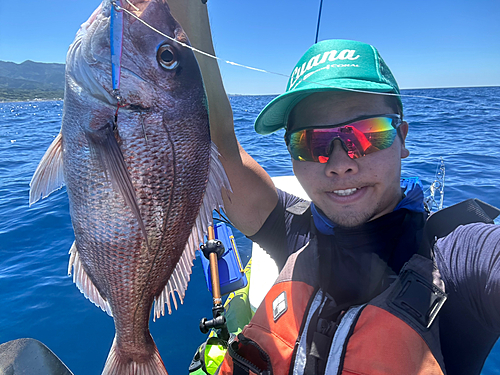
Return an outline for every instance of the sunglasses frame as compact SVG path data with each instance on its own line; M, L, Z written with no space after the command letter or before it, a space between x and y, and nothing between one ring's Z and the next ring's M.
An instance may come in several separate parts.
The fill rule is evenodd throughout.
M348 121L333 125L317 125L299 128L294 130L291 132L286 131L284 136L286 145L291 157L295 160L301 161L301 160L294 158L290 150L290 139L292 134L302 131L306 130L315 129L330 129L337 128L353 124L360 121L369 119L378 118L388 118L392 120L391 124L397 131L398 136L400 133L399 127L404 122L399 114L380 114L376 115L362 116ZM313 162L320 162L318 161L310 160ZM345 149L344 143L342 142L344 149Z

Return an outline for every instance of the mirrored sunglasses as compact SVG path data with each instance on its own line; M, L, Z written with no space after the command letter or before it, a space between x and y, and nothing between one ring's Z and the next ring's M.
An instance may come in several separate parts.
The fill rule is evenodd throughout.
M335 125L318 126L294 130L290 133L285 134L285 138L289 152L293 159L300 161L311 161L323 163L327 162L333 150L333 144L336 139L340 140L349 157L355 159L389 147L392 145L397 134L397 130L402 122L399 115L392 114L358 118L352 121Z

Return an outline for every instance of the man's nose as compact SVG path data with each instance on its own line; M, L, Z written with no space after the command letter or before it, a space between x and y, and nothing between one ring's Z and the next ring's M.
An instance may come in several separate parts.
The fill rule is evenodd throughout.
M325 165L325 172L327 176L334 175L342 176L346 174L353 174L358 172L358 164L355 160L350 158L347 152L347 148L340 139L335 139L332 144L331 149L332 150L330 154L327 162Z

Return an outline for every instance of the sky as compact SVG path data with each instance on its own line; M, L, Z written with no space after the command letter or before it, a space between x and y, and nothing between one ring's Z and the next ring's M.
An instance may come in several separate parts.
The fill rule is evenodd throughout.
M319 40L335 38L358 40L374 45L392 70L401 88L457 87L462 86L500 86L500 0L421 0L417 1L395 0L324 0ZM314 42L320 0L208 0L210 18L216 52L223 59L266 70L288 75L302 55ZM64 63L67 50L80 26L99 4L100 0L24 0L20 2L0 0L0 60L19 63L27 60ZM277 94L284 91L287 81L286 77L253 71L221 63L221 69L226 89L229 94Z

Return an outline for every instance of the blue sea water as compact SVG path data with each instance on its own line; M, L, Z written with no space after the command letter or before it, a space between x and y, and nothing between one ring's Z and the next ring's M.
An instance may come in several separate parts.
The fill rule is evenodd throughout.
M68 199L64 188L55 192L48 198L28 207L29 181L45 151L59 131L63 107L62 101L48 102L2 103L0 107L0 343L23 337L32 337L45 343L68 365L75 375L100 374L115 334L112 319L83 297L67 275L68 253L74 238L68 210ZM412 155L403 161L403 176L419 176L426 188L432 183L440 156L444 158L446 169L445 206L473 196L500 208L500 136L500 87L495 87L415 90L404 90L405 117L411 125L407 143ZM185 374L196 348L206 338L198 330L199 319L211 316L211 297L206 288L199 259L197 258L184 304L170 316L163 317L151 325L151 330L169 374ZM292 175L291 163L284 144L282 131L263 137L253 132L253 122L261 109L271 100L273 96L235 96L231 98L238 139L245 149L273 176ZM500 343L497 343L485 365L482 375L500 374ZM238 232L235 239L245 262L250 258L251 243ZM426 99L422 96L451 100L456 102Z

